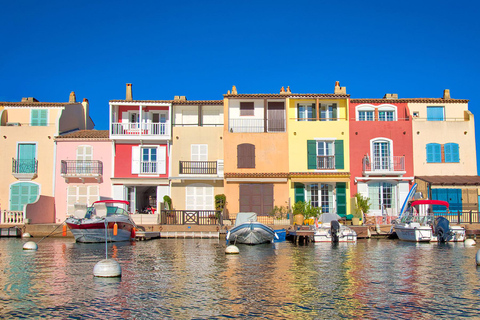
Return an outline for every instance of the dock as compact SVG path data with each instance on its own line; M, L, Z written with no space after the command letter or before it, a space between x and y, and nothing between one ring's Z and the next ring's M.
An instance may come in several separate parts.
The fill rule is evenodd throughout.
M294 243L307 243L311 241L313 241L313 237L315 232L311 230L310 226L305 226L301 225L303 226L297 226L293 229L287 231L289 236L293 242Z

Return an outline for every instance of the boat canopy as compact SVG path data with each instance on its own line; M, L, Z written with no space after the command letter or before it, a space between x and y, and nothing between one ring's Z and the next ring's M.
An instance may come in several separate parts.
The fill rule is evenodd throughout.
M129 205L129 201L121 200L98 200L100 201L95 201L93 204L93 205L99 203L103 203L107 204L118 203L122 204Z
M235 227L241 224L252 221L257 221L257 214L254 212L239 212L236 217L235 223Z
M332 221L337 221L342 218L337 214L335 213L322 213L318 219L319 222L324 223L329 223Z
M417 201L413 201L410 206L423 205L427 204L430 205L440 205L444 206L448 209L449 208L449 204L447 201L437 200L415 200Z

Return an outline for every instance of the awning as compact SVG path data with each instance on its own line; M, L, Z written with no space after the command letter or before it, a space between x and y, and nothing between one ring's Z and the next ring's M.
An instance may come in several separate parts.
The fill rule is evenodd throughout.
M415 178L426 182L434 186L480 186L480 176L416 176Z

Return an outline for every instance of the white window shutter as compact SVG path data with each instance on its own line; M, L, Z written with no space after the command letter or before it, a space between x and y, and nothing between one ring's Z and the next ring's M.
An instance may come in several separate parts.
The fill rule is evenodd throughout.
M132 174L139 174L140 172L140 146L136 146L132 147Z
M158 174L166 174L166 147L164 146L160 146L157 148Z
M191 161L198 161L199 159L199 145L195 144L192 144L191 147Z
M198 160L201 161L207 161L208 159L208 146L207 144L203 144L198 147L200 147L199 158Z
M128 112L122 112L122 123L128 123L129 121L129 116Z

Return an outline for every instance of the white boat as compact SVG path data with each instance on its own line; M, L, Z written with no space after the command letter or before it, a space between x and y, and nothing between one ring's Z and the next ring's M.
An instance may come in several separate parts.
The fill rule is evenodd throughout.
M356 243L357 239L357 235L354 230L346 226L339 223L338 220L341 217L336 214L332 213L325 213L320 216L320 219L316 220L314 228L315 233L313 238L315 242L334 242L332 243L343 242Z
M274 230L268 226L257 221L257 214L253 212L241 212L236 215L235 226L230 230L229 230L226 237L227 243L235 243L248 244L252 245L273 242L274 238L278 239L278 237Z
M465 228L458 226L451 226L448 220L442 216L435 217L430 206L437 205L445 206L448 211L449 206L449 202L438 200L416 200L411 203L404 213L395 221L394 228L399 239L404 241L421 242L461 242L465 241Z
M74 215L66 219L66 223L74 236L76 241L87 243L127 241L135 239L135 229L136 225L125 208L121 207L128 205L129 201L117 200L102 200L94 202L92 206L87 208L87 205L75 204L75 211Z

